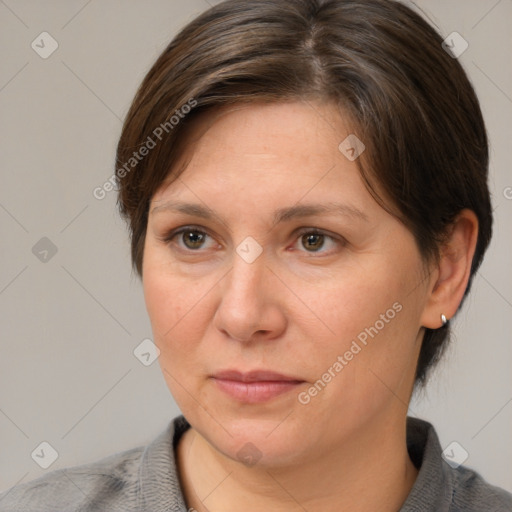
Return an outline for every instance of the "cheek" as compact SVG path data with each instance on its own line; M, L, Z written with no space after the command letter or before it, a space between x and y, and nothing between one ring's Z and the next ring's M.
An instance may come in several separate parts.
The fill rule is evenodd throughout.
M185 283L176 278L176 274L170 270L164 262L164 258L160 255L160 251L148 245L145 251L143 274L143 288L146 307L151 323L155 342L161 351L160 360L164 357L175 330L187 315L187 311L191 309L188 295L183 291L186 287Z
M159 362L163 376L171 393L184 412L189 410L186 405L190 406L190 397L185 389L189 389L191 377L196 374L201 366L199 346L204 333L204 319L206 314L207 302L204 292L196 287L191 287L189 283L164 271L160 271L148 264L145 270L143 282L146 305L150 319L155 343L160 351ZM195 389L194 394L199 392Z
M196 338L192 333L201 329L208 309L209 298L205 292L205 286L196 286L187 280L157 272L149 271L144 277L144 293L147 309L151 322L156 342L161 350L167 349L169 345L173 345L173 340L178 339L182 340L187 339L188 348L192 347Z
M322 291L303 288L297 290L318 318L317 324L303 325L306 337L314 340L306 354L301 354L301 358L313 362L314 369L311 374L312 381L321 380L336 381L338 385L329 386L334 393L341 383L343 389L350 385L352 395L370 396L369 388L385 388L380 379L394 388L415 363L418 346L416 342L422 305L421 277L415 282L404 280L403 275L418 275L414 260L397 269L395 265L380 265L376 268L366 267L363 273L354 272L334 281ZM337 379L328 377L336 374Z
M296 280L293 287L296 294L309 309L316 319L316 326L312 326L324 340L323 344L341 347L354 338L366 328L374 325L387 310L391 310L388 316L394 316L393 304L401 299L401 287L391 278L379 279L379 273L367 267L362 269L343 272L319 284L312 286L308 284L301 285L300 280ZM387 274L380 268L380 275ZM289 312L296 317L295 313Z
M172 265L166 248L148 237L146 241L143 263L143 289L146 306L151 322L156 342L163 345L173 331L193 310L195 305L200 302L204 287L202 283L195 282L189 278L185 278L179 270Z
M171 279L163 273L148 264L144 270L143 284L146 306L152 326L156 342L160 345L165 338L166 334L184 315L184 304L176 300L178 286L175 279Z

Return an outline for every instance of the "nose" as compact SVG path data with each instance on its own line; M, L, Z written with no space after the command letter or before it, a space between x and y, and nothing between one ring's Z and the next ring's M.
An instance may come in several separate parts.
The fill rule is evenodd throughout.
M282 285L267 265L263 255L250 264L235 254L233 268L221 282L221 299L214 318L214 326L227 337L242 342L246 342L275 339L284 332L287 323L284 305L282 301L283 295L277 292Z

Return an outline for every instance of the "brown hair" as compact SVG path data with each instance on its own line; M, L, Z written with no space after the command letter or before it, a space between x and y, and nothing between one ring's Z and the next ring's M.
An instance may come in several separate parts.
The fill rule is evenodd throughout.
M387 203L411 231L426 262L437 258L444 234L461 209L468 208L475 212L479 221L479 234L466 295L490 240L492 228L492 213L487 183L488 145L484 123L476 95L460 63L442 48L442 38L421 16L394 0L227 0L208 10L184 27L163 52L142 82L126 118L117 151L117 169L120 211L130 224L133 265L140 276L150 200L163 181L179 172L174 166L183 151L185 128L201 113L218 106L243 102L274 102L307 99L321 99L338 103L353 121L353 130L367 147L359 166L368 189L383 206ZM426 329L416 373L416 383L425 383L428 368L438 361L449 336L448 324L436 330Z

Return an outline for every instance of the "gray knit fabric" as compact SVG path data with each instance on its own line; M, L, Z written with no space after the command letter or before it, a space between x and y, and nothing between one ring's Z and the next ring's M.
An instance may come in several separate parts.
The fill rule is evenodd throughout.
M0 512L188 512L177 475L174 449L181 436L190 426L181 415L174 419L166 430L145 448L137 448L114 455L92 464L54 471L36 480L14 487L0 495ZM488 484L475 472L461 466L455 470L442 460L439 440L432 425L422 420L408 418L407 433L408 450L413 461L420 469L418 477L405 503L399 512L478 512L486 511L501 512L512 512L512 494Z

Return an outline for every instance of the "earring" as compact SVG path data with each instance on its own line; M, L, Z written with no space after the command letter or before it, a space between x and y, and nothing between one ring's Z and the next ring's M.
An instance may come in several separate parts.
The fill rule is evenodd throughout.
M441 314L441 319L443 327L445 324L446 326L447 320L447 319L445 315L443 314Z

